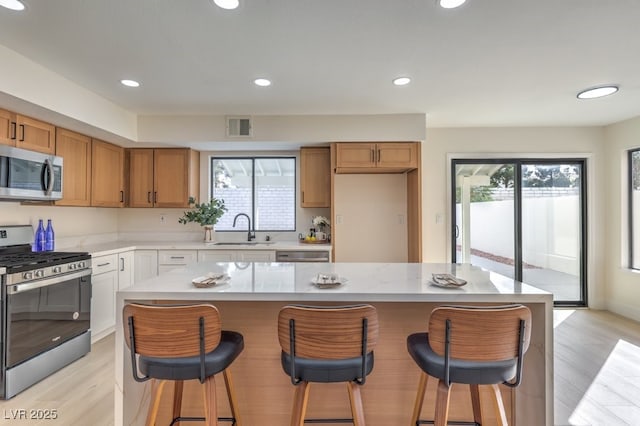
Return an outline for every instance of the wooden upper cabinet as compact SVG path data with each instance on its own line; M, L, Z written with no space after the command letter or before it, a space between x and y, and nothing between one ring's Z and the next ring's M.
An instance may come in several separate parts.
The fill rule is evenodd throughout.
M3 144L12 146L16 146L16 129L15 114L9 111L0 109L0 144Z
M17 114L16 117L16 147L49 154L55 154L55 126L45 122Z
M92 177L91 170L92 160L91 156L92 148L91 138L87 136L63 129L57 127L56 132L56 155L63 158L63 198L55 202L56 205L71 206L91 206L91 183Z
M329 147L313 148L302 147L300 155L300 169L301 207L330 207L331 203L330 182L331 175L330 152Z
M124 148L100 140L92 139L92 158L91 167L92 171L91 188L91 205L99 207L123 207L125 199L124 182Z
M408 171L417 168L419 160L418 149L418 144L413 142L388 142L384 143L336 143L336 173L399 173Z
M154 194L153 183L153 175L154 169L153 167L154 149L127 149L129 173L129 194L128 207L153 207Z
M178 207L189 207L188 200L190 196L197 199L199 195L199 153L190 149L174 148L160 148L156 149L129 149L129 186L130 194L128 206L133 207L161 207L165 208Z

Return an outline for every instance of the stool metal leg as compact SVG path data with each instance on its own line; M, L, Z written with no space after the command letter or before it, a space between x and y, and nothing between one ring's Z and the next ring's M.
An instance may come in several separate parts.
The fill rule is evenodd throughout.
M216 390L215 380L215 376L209 376L205 381L203 385L204 389L204 402L205 422L205 426L217 426L218 422L217 415Z
M159 380L153 379L151 383L151 401L150 401L146 424L148 426L154 426L156 419L159 407L163 389L166 383L166 380Z
M421 371L414 407L411 422L411 426L417 426L421 413L428 380L428 375Z
M235 420L235 426L242 426L242 420L241 422L239 411L237 407L237 400L230 370L228 368L223 371L223 375L227 392L231 413L232 416Z
M479 389L479 385L473 383L470 387L470 391L473 411L474 422L478 424L482 424L482 414L481 409Z
M354 382L348 382L347 384L349 395L352 415L354 426L365 426L364 413L362 402L360 389L360 385Z
M491 387L491 395L493 400L496 413L497 422L499 426L507 426L508 423L504 406L499 385L493 384Z
M171 417L174 419L179 418L181 414L181 410L183 390L183 381L178 380L174 382L173 412ZM179 425L179 422L174 423Z
M440 379L438 383L434 422L435 426L447 426L447 424L449 409L450 395L451 387L446 384L444 380Z
M302 381L296 386L293 409L291 419L291 426L303 426L307 406L310 387L310 383Z

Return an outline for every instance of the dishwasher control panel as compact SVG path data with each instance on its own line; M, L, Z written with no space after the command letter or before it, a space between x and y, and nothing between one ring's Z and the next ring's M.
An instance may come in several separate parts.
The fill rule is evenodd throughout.
M327 250L302 250L298 251L294 250L280 250L276 252L276 262L330 262L330 252Z

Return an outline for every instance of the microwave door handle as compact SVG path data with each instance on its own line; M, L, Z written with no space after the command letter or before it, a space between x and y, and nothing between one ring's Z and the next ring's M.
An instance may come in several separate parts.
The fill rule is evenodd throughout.
M45 188L45 195L49 196L52 193L54 181L53 177L52 166L49 160L45 158L44 162L43 185Z

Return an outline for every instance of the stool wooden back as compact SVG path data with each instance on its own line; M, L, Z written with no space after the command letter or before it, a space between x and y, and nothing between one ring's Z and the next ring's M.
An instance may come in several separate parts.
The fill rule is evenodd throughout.
M278 321L278 335L281 348L285 353L290 354L290 319L295 321L295 353L296 357L319 359L342 359L362 356L363 319L367 319L367 353L372 351L376 346L378 338L378 319L375 307L368 305L330 307L318 307L287 305L280 310Z
M433 310L429 320L428 331L429 343L434 352L441 356L445 355L446 335L446 322L450 323L450 358L474 361L496 361L512 359L518 356L520 344L520 338L524 339L522 353L526 352L529 346L531 335L531 313L528 307L521 305L507 305L497 307L467 306L463 307L447 306L439 307ZM520 336L520 320L524 321L524 335Z
M133 351L131 347L131 335L128 321L133 321L133 329L135 345L135 353L149 357L172 358L195 356L200 355L201 351L200 334L200 318L202 318L204 334L204 353L210 352L216 348L220 342L221 334L221 321L219 311L215 306L207 304L187 305L158 305L126 304L123 310L123 321L126 345Z

